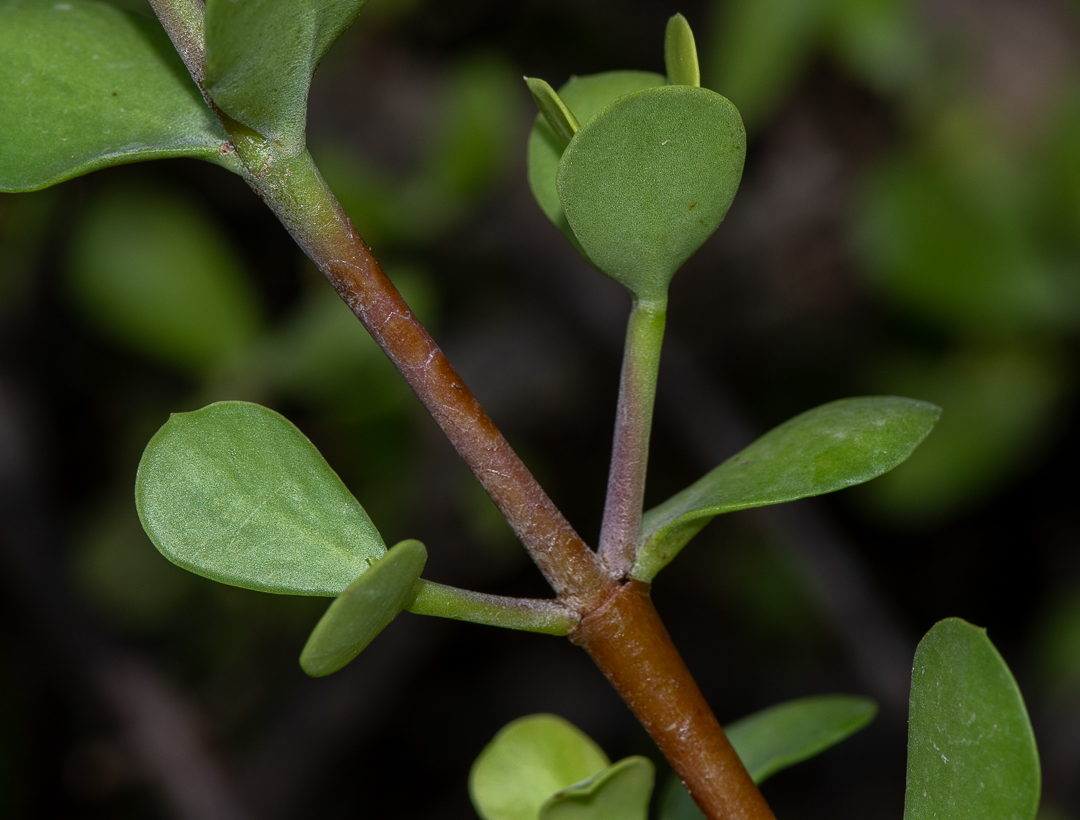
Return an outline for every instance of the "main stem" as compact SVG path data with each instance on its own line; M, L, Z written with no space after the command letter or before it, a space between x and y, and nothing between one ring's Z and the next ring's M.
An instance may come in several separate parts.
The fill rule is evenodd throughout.
M585 649L653 739L706 817L714 820L776 820L740 760L674 646L649 597L649 586L634 579L618 587L603 604L586 615L570 638Z
M599 543L599 553L611 572L618 578L625 578L631 570L639 545L649 444L659 365L666 315L666 299L649 301L635 299L628 322L616 415L614 439L605 506Z
M306 150L291 156L275 155L261 138L223 114L207 96L207 102L220 117L247 170L244 178L270 207L387 354L490 495L563 602L583 616L571 639L585 648L654 739L709 820L772 820L773 816L750 779L674 647L648 597L648 586L636 581L625 583L583 542L529 472L393 286L329 190ZM662 305L635 304L626 344L636 363L623 371L624 394L638 410L624 414L620 408L612 475L619 474L620 500L612 507L610 536L609 561L626 563L628 543L635 548L640 526L641 497L663 320ZM150 0L202 93L205 59L201 0Z

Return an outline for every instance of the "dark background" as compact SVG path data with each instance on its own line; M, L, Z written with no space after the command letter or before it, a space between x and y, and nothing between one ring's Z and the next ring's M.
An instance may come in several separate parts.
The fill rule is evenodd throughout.
M843 692L875 696L883 711L868 730L764 786L779 818L900 818L904 791L907 678L916 641L937 619L957 615L987 628L1024 690L1044 762L1044 820L1080 817L1080 528L1077 502L1077 333L1080 311L1080 5L1064 0L744 0L687 3L373 0L318 72L310 99L309 140L329 182L386 267L505 433L587 541L599 530L627 295L583 262L530 198L523 153L534 111L521 74L561 84L572 74L626 68L663 71L663 24L680 10L695 28L705 84L733 99L751 134L743 185L725 224L674 279L650 468L647 504L659 503L774 424L839 396L894 392L943 405L941 425L907 465L868 486L812 501L729 516L710 525L656 582L654 600L722 722L798 695ZM543 581L449 446L280 226L239 178L192 160L116 167L36 194L0 197L0 810L4 817L123 818L474 817L465 787L470 763L502 724L529 713L552 711L578 724L615 758L629 754L659 755L584 654L563 640L403 615L345 671L318 681L303 676L296 657L327 602L228 589L170 566L140 531L131 495L140 450L169 414L226 398L256 399L286 414L322 449L390 542L416 536L430 549L426 578L490 592L546 597Z

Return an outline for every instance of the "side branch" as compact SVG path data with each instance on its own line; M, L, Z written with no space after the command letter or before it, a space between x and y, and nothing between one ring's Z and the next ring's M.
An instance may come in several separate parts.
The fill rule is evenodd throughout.
M653 739L709 820L775 820L773 814L742 764L669 637L649 597L649 586L635 580L619 586L603 605L586 615L570 638L585 649Z

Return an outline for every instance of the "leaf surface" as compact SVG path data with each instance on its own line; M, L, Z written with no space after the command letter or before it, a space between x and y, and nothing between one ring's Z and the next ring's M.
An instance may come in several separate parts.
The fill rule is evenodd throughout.
M987 637L985 631L955 617L938 622L921 641L916 651L913 671L909 721L908 766L904 820L1034 820L1038 809L1041 779L1038 754L1030 722L1019 688L1001 656Z
M759 784L778 771L814 757L867 725L877 713L877 704L869 698L841 695L831 695L802 698L782 703L745 717L725 727L726 734L754 782ZM660 820L703 820L703 815L677 777L672 777L665 788L661 803Z
M309 86L316 68L328 49L349 26L363 7L366 0L227 0L209 0L206 4L206 88L214 102L232 118L293 153L303 148Z
M552 795L540 809L539 820L647 820L649 804L654 782L655 768L651 761L641 755L623 759L584 781Z
M204 377L224 362L239 355L257 338L261 323L259 305L236 251L208 216L180 197L147 188L123 187L92 200L75 234L68 264L73 294L105 334L138 350Z
M197 574L235 586L275 593L337 596L386 551L382 538L361 506L307 438L285 418L270 409L245 402L220 402L190 413L173 414L145 448L136 480L136 504L145 530L159 550L173 562Z
M534 196L544 213L571 241L583 253L566 219L556 186L559 162L566 145L555 133L543 115L538 115L529 138L527 152L528 180ZM626 94L648 88L665 85L665 76L656 73L631 71L614 71L572 78L557 91L559 97L570 110L579 124L585 123L611 102Z
M745 154L745 133L739 113L727 99L707 89L687 86L664 86L631 93L607 106L579 129L561 157L557 179L557 190L569 224L582 248L598 269L630 289L639 298L649 300L665 299L671 277L721 223L733 200L741 178Z
M676 495L644 514L642 529L642 546L631 575L638 580L649 582L707 522L718 514L824 494L867 481L901 464L930 432L940 415L940 408L926 402L897 397L864 397L839 400L810 410L780 425Z
M472 803L483 820L537 820L541 809L552 795L599 773L609 766L609 760L600 748L586 735L567 721L556 716L540 714L526 717L512 722L503 728L480 754L471 770L469 784Z
M316 677L326 676L346 666L407 606L414 596L427 556L425 546L420 541L406 540L393 547L350 585L331 604L312 632L300 656L300 665L307 674Z
M220 153L228 138L214 114L210 111L158 22L99 3L78 1L46 2L39 0L0 0L0 169L0 191L26 191L42 188L103 167L136 161L172 157L196 157L236 169L235 156Z

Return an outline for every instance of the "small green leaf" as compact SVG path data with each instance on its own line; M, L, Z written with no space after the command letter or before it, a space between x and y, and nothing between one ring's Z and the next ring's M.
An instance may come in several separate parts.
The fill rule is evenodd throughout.
M308 90L315 69L331 45L352 22L367 0L307 0L303 2L282 2L278 0L209 0L206 4L206 88L213 101L231 117L292 154L303 149Z
M173 414L145 448L136 480L136 503L144 529L161 552L173 562L197 574L235 586L275 593L336 596L368 569L370 562L385 554L385 544L366 513L308 439L286 419L270 409L245 402L220 402L190 413Z
M987 637L985 630L954 617L938 622L921 641L916 651L913 671L909 721L908 767L904 820L1034 820L1039 804L1041 776L1035 739L1021 693L1004 660Z
M73 239L69 263L73 295L104 333L137 349L204 376L225 361L240 355L255 339L261 326L258 302L244 273L241 259L209 217L181 198L147 188L122 188L91 201Z
M866 726L877 713L877 704L869 698L840 695L828 695L802 698L779 704L743 718L725 727L726 734L754 782L759 784L778 771L809 759L835 745ZM661 802L660 820L703 820L703 815L677 777L672 776L666 785Z
M668 20L665 36L665 61L668 85L700 86L700 74L694 37L686 18L681 14L676 14Z
M728 100L707 89L679 85L654 88L629 94L613 102L581 127L561 157L556 187L570 226L582 248L597 268L630 289L638 298L650 301L664 299L672 275L717 228L731 205L741 178L745 153L745 133L737 110Z
M867 481L901 464L930 432L940 415L940 408L926 402L896 397L865 397L839 400L808 411L780 425L676 495L644 514L642 529L642 546L631 574L636 579L649 582L707 522L718 514L824 494Z
M336 672L352 661L408 604L414 596L427 556L425 546L417 540L405 540L394 546L357 579L351 583L341 595L333 601L312 632L300 656L300 665L309 676L320 677Z
M519 719L505 726L479 755L472 768L469 781L470 794L474 807L484 820L537 820L541 808L552 795L592 776L609 766L609 760L600 748L586 735L567 721L556 716L540 714Z
M556 182L560 160L566 144L557 137L544 116L538 114L528 141L527 158L529 184L534 196L544 213L571 241L587 259L569 226L557 191ZM572 78L557 91L559 97L580 123L586 122L611 102L629 93L663 85L666 81L664 76L650 72L616 71Z
M877 714L877 704L869 698L840 695L801 698L776 705L736 721L724 730L755 783L760 783L776 772L817 755L866 726Z
M553 131L565 147L572 138L579 128L579 123L558 95L545 80L534 78L524 78L540 111Z
M655 768L651 761L641 755L623 759L584 781L566 788L550 797L541 808L538 820L647 820L649 804L654 782Z
M0 191L26 191L42 188L103 167L143 160L172 157L195 157L236 168L235 157L221 152L228 137L206 104L158 22L104 4L79 0L46 3L39 0L1 0L0 5L0 87L4 88L0 126Z

